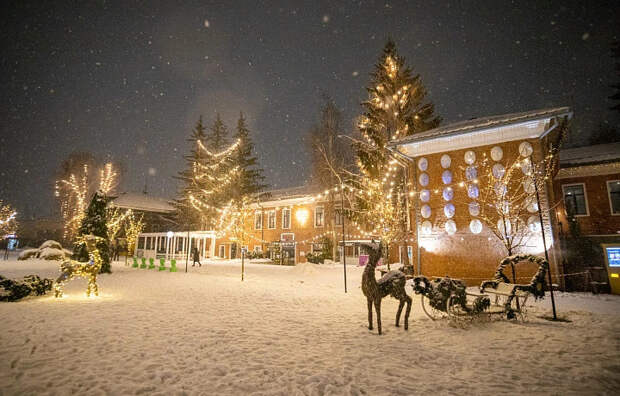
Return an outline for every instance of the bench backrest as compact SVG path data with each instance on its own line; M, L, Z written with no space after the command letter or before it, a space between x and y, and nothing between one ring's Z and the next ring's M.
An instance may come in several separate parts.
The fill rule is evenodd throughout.
M496 291L497 293L504 294L508 295L513 293L514 287L517 285L511 283L499 282L496 287L487 286L482 292ZM516 296L523 297L529 294L529 292L521 290L517 290L515 293ZM521 286L526 286L524 285L518 285Z

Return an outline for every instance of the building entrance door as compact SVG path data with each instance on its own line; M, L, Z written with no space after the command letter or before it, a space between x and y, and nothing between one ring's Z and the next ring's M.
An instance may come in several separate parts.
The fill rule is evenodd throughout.
M293 243L282 243L281 245L281 249L282 265L295 265L295 244Z

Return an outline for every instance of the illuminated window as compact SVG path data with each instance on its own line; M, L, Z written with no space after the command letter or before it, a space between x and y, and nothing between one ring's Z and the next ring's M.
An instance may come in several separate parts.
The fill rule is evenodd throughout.
M263 217L262 212L255 212L255 229L257 230L261 230L263 226Z
M323 227L324 225L324 208L321 206L317 206L315 209L314 223L315 227Z
M614 180L612 181L607 181L607 186L610 204L611 210L612 215L620 215L620 180Z
M572 214L575 216L588 216L588 212L587 199L585 191L585 186L582 182L581 184L563 185L562 187L565 205L567 214Z
M272 210L268 212L268 229L275 229L276 227L276 214L275 210Z
M282 228L285 229L289 229L291 225L291 209L289 208L284 208L282 211Z

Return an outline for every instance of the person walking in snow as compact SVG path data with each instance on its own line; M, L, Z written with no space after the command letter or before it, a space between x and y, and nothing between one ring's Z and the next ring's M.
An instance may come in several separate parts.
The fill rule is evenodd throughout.
M197 262L200 267L201 267L201 264L199 260L199 253L197 248L195 246L192 250L192 254L193 262L192 267L194 267Z

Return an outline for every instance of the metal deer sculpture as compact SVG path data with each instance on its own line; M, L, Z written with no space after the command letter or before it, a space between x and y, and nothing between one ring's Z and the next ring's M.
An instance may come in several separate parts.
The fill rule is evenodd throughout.
M89 262L80 262L72 260L64 261L60 266L61 273L54 284L55 298L62 297L64 284L76 277L82 277L87 279L88 283L86 294L90 297L91 293L98 297L97 275L102 267L102 259L100 255L99 250L96 245L102 238L92 235L86 235L81 238L81 242L85 243L89 256Z
M378 245L374 244L365 244L369 254L369 259L362 277L362 290L367 299L369 331L373 329L372 311L373 303L375 308L377 319L378 334L382 334L381 319L381 300L385 297L390 295L400 301L396 317L396 327L399 327L400 316L405 303L407 304L404 322L404 329L408 331L408 321L411 308L412 300L405 292L406 277L402 271L394 270L387 273L377 281L375 275L375 269L378 262L382 255L382 246L380 242Z

